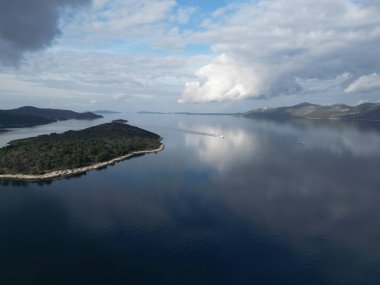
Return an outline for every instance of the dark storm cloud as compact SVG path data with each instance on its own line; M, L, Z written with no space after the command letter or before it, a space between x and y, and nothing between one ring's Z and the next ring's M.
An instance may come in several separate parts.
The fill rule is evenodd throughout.
M83 5L90 4L91 0L0 0L0 64L13 64L19 62L25 51L34 51L50 45L56 36L60 34L58 24L60 13L64 8L71 7L76 8Z

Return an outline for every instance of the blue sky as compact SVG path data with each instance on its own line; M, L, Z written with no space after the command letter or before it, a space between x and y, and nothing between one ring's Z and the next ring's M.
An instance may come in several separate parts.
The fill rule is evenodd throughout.
M217 9L217 8L222 7L228 4L231 1L218 1L212 0L208 1L196 0L180 0L182 1L177 1L178 5L181 6L189 6L198 7L199 9L200 10L205 13L210 13Z
M380 101L380 5L375 1L368 0L356 1L344 0L240 1L145 0L80 0L74 8L69 0L53 1L50 7L23 5L24 0L15 0L13 10L8 7L0 7L7 16L16 13L29 17L31 28L17 23L17 17L4 17L1 23L7 32L0 29L0 92L4 109L24 105L35 105L45 107L62 107L76 110L109 109L133 112L143 110L159 111L236 112L255 108L297 104L305 101L322 104L345 103L353 105ZM34 45L19 39L24 32ZM43 27L57 28L47 31Z

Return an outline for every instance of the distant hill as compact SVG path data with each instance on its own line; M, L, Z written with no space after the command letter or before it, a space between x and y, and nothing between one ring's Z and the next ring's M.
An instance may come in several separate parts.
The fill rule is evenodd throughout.
M20 108L8 110L0 110L0 128L12 128L25 127L37 125L45 124L62 120L76 119L81 120L89 120L93 119L102 118L102 116L89 112L82 113L78 113L73 111L68 110L52 109L43 109L29 106L25 106Z
M351 106L343 104L339 104L328 106L324 106L307 103L302 103L294 106L274 108L264 108L253 110L240 114L239 115L247 117L266 118L294 118L317 119L329 119L352 120L380 120L380 103L367 103L356 106Z

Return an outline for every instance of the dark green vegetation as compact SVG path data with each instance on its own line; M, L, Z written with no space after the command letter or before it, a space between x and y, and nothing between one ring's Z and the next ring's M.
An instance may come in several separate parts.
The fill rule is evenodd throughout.
M67 120L71 119L86 120L93 119L102 118L102 116L88 112L84 113L79 113L72 111L68 110L52 109L42 109L34 107L27 106L19 108L8 110L0 110L0 128L12 128L25 127L44 124L55 122L61 120Z
M268 108L258 109L239 114L246 117L269 118L295 118L318 119L330 119L353 120L380 120L380 104L372 103L367 103L356 106L351 106L343 104L338 104L330 106L323 106L307 103L303 103L290 107Z
M113 123L108 123L78 131L70 131L60 134L41 135L41 136L13 141L4 148L0 149L0 174L42 174L58 170L77 168L91 165L96 163L108 161L114 158L125 155L133 151L155 149L159 147L161 143L158 135L142 129L125 124Z

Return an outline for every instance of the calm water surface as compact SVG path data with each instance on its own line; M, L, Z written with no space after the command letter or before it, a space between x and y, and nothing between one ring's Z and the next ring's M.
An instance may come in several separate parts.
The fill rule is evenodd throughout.
M119 114L95 121L69 121L0 133L0 145L5 145L9 140L46 133L83 128L116 118L125 117L134 125L156 132L163 137L166 148L163 152L132 159L100 171L93 171L83 176L43 183L0 182L0 284L380 284L380 127L375 124L362 124L298 120L282 122L223 116L190 116Z

